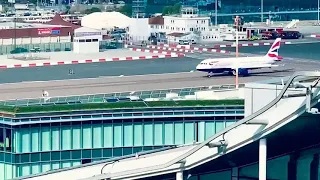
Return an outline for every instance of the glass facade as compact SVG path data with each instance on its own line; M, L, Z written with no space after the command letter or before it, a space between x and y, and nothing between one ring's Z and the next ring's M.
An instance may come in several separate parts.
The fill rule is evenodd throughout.
M11 121L6 125L0 125L0 172L6 172L0 175L0 180L4 180L16 177L39 173L55 169L69 167L109 158L132 154L138 152L160 148L173 145L178 145L202 141L238 120L243 118L243 110L236 111L231 109L229 112L225 110L218 114L209 114L204 117L202 113L197 116L195 112L188 110L189 113L180 113L180 117L167 115L161 112L161 117L151 113L147 118L127 116L128 117L118 116L121 118L98 118L93 114L87 115L86 120L78 119L57 118L50 118L50 121L37 121L42 119L21 117L21 119L28 119L28 121ZM59 122L52 122L55 120L59 120ZM150 117L150 115L155 115L154 117Z

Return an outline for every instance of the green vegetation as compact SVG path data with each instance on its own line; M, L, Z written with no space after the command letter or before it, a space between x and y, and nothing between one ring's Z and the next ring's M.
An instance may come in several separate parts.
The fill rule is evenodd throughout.
M101 12L101 9L100 9L96 7L91 7L93 8L87 9L85 10L85 14L90 14L96 12Z
M181 107L212 106L236 105L243 105L245 100L235 99L233 100L194 100L172 101L162 101L140 102L126 102L104 103L96 103L82 104L60 105L47 105L43 106L39 105L35 106L14 106L16 107L10 106L0 106L0 111L13 114L22 113L45 112L57 112L66 111L89 110L113 109L137 108L156 107Z
M165 6L163 9L162 15L178 14L180 13L181 5L177 4L173 5L175 6Z
M129 17L131 17L132 13L132 7L129 5L125 5L123 6L120 8L119 8L118 12L119 12Z

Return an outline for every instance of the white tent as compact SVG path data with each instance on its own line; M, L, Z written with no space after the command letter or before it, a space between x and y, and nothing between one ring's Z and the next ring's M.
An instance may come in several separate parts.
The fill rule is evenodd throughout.
M125 28L129 26L130 24L131 18L118 12L94 12L96 13L92 13L83 17L82 16L81 24L82 26L91 28L96 29L104 29L106 30L110 29L114 27Z

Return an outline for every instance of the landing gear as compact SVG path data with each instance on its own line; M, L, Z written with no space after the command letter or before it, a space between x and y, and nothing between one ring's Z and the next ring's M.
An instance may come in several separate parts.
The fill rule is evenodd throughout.
M238 75L241 76L249 76L249 73L247 69L238 69ZM236 76L236 72L237 74L236 70L233 70L229 73L231 74L235 76Z
M230 74L234 75L235 77L237 73L236 70L232 70L232 72ZM238 74L240 74L239 71Z
M228 71L226 72L228 76L229 74L230 76L234 75L233 71Z
M67 74L71 75L75 74L73 70L74 69L69 69L69 73Z
M207 78L208 77L209 78L213 76L214 74L212 72L208 72Z

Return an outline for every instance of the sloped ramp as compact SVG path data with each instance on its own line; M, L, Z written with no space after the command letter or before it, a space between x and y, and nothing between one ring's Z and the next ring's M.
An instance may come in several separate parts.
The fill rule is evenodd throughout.
M255 113L227 128L211 137L204 142L198 145L195 145L192 149L181 155L175 157L171 154L165 157L150 156L145 158L143 162L138 160L130 162L116 163L113 168L102 172L104 173L93 178L86 178L89 179L103 179L107 178L116 179L132 179L163 174L167 173L178 172L182 170L187 170L200 165L240 148L269 134L293 120L306 111L306 97L305 93L302 95L296 94L291 97L286 92L297 77L320 77L320 72L297 72L288 81L281 92L278 97L271 102L266 106ZM314 97L311 105L317 104L320 94L320 89L319 86L314 89ZM158 165L153 165L155 161Z

